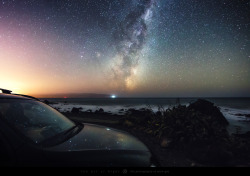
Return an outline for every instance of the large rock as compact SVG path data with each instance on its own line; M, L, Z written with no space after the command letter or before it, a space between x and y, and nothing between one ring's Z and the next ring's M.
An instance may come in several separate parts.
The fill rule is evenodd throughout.
M71 113L75 113L75 114L79 113L82 108L77 108L73 107L71 111Z
M96 114L104 113L104 111L101 107L100 109L95 111Z
M52 103L47 100L44 100L43 102L48 105Z
M224 116L220 111L218 107L214 106L214 104L206 100L202 99L198 99L197 101L189 105L188 109L194 109L192 110L198 111L202 113L211 117L211 120L217 121L219 123L224 126L225 126L229 124L225 117Z

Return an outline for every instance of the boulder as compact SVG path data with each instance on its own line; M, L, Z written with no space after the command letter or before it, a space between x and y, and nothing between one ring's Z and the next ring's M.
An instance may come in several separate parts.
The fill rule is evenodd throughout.
M73 107L71 111L71 113L76 113L74 114L81 112L79 111L83 108L77 108Z
M86 112L92 113L92 110L90 109L89 108Z
M103 113L104 113L104 111L101 107L100 109L95 111L96 114Z
M46 104L50 104L51 103L47 100L42 101Z
M188 106L189 109L193 109L194 110L202 113L203 114L210 116L212 121L215 121L219 123L220 125L225 126L229 125L229 123L224 116L220 111L218 107L214 106L214 104L206 100L202 99L198 99L196 102L192 103Z
M103 113L104 111L101 107L99 110L99 113Z

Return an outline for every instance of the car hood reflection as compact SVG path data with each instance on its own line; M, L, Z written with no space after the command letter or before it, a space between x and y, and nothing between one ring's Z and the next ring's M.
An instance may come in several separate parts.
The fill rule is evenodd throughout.
M84 128L76 135L70 139L63 143L53 147L48 148L49 150L60 151L72 151L93 150L130 150L149 151L147 147L141 142L136 138L132 136L125 132L102 126L95 125L91 124L84 124Z

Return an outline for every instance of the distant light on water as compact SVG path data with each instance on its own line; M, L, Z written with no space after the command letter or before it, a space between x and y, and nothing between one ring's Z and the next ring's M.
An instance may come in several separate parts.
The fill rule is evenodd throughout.
M111 98L114 98L112 99L116 98L116 95L111 95Z

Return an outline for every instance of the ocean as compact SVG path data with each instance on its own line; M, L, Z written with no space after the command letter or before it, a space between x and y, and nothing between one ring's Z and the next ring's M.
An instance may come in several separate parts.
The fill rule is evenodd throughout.
M93 112L101 108L106 112L109 112L113 114L117 114L121 115L125 112L119 110L123 109L126 110L130 108L138 109L145 108L151 108L154 112L158 111L159 107L164 109L171 108L179 104L188 106L191 103L198 99L196 98L178 98L180 99L174 98L50 98L46 100L49 100L50 102L54 102L57 104L52 104L51 106L60 110L58 111L64 112L71 111L73 107L79 108L81 107L83 111L92 110ZM240 114L250 114L250 98L203 98L213 103L218 106L223 114L229 122L228 130L230 134L236 132L236 128L239 128L241 133L246 133L244 132L250 131L250 118L246 118L245 116L241 116Z

